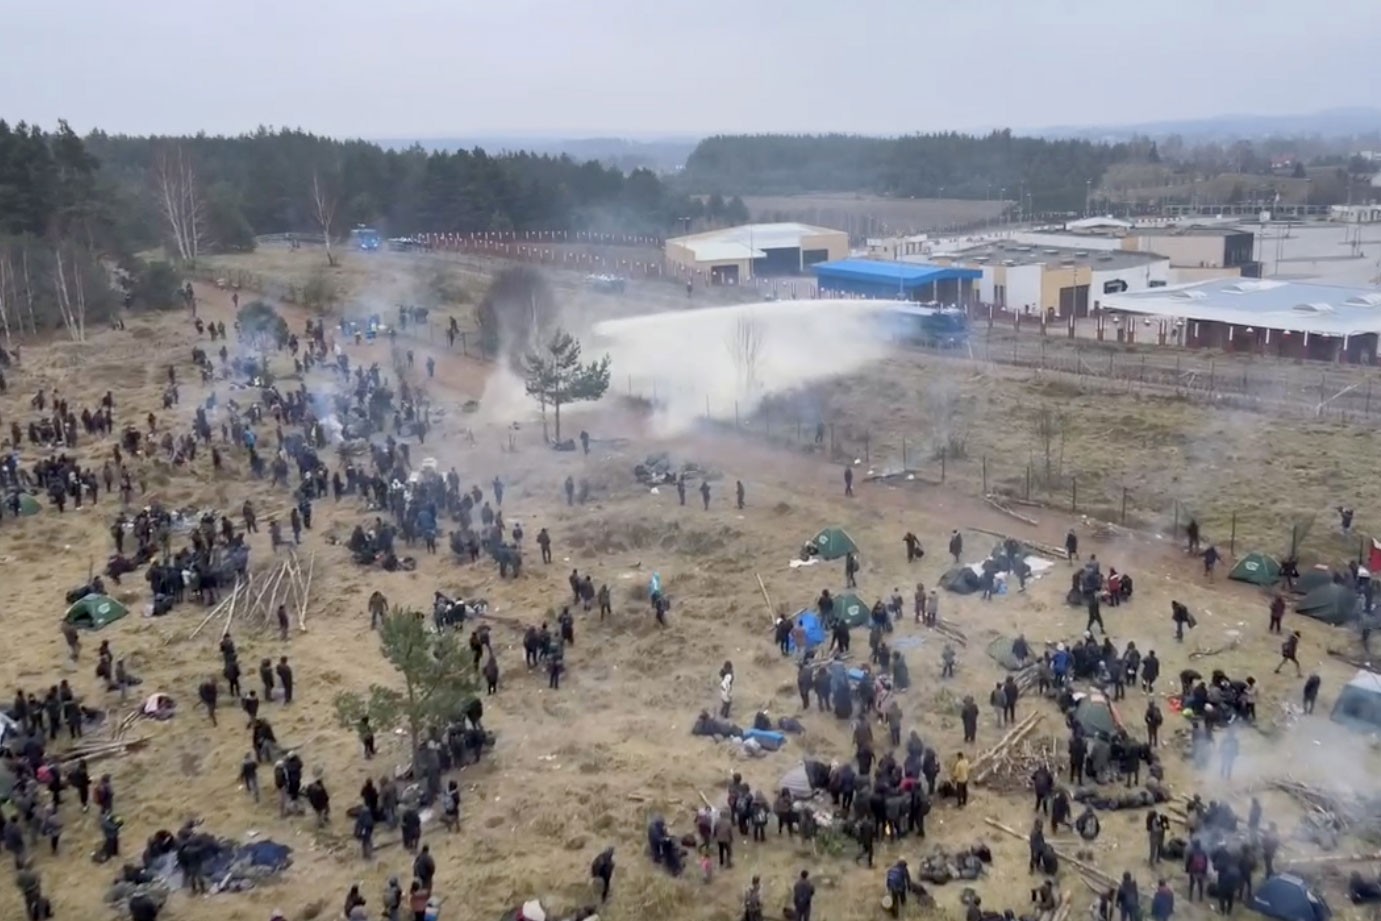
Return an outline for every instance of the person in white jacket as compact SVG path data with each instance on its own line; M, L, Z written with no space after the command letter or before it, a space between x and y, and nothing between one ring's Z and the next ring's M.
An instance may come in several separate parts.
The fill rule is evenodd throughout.
M721 703L720 715L724 720L729 717L732 699L734 675L731 663L726 662L720 673L720 695Z

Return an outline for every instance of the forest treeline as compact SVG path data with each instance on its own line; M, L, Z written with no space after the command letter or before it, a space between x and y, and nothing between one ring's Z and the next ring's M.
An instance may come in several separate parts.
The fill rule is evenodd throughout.
M1081 210L1089 188L1096 188L1108 166L1142 154L1136 145L1108 145L1079 140L1053 140L1015 136L1007 129L981 136L949 133L880 138L845 135L752 135L711 137L701 142L690 155L679 182L688 192L727 195L786 195L810 192L847 191L907 198L1017 199L1024 194L1030 196L1028 205L1037 211Z
M241 136L135 137L95 132L82 138L63 122L52 130L0 121L0 318L26 331L64 326L79 339L86 320L105 321L122 299L134 307L175 305L176 265L214 253L253 249L256 235L326 233L339 240L355 225L369 225L393 237L425 232L583 230L658 235L700 221L727 223L748 217L742 201L714 196L695 198L676 193L650 170L623 171L597 163L520 152L491 155L482 150L428 151L416 146L401 151L358 140L335 140L296 130L261 130ZM162 246L169 260L146 263L133 255Z

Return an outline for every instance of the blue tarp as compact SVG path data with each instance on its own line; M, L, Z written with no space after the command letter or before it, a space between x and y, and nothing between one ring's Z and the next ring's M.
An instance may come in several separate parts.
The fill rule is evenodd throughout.
M817 613L812 610L801 610L795 616L795 622L804 632L806 649L811 650L825 643L827 638L827 634ZM797 650L794 634L789 643L789 650L794 654Z
M786 741L786 736L783 732L761 730L749 728L743 731L743 738L756 740L766 751L777 751Z

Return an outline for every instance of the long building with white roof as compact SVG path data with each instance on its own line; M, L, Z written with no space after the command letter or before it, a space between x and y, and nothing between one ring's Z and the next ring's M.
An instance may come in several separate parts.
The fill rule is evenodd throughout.
M1299 358L1376 364L1378 340L1381 336L1381 289L1269 279L1226 279L1106 296L1101 306L1107 313L1132 315L1151 320L1152 333L1161 343ZM1135 338L1145 338L1140 330Z

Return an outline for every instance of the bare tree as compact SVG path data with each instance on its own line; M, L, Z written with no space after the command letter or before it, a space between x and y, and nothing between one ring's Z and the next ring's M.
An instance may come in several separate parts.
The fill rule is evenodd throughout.
M170 149L164 148L157 155L153 173L159 209L166 222L179 258L185 262L195 264L199 254L206 223L205 205L202 199L193 164L179 144Z
M68 266L63 257L63 245L55 247L54 277L55 283L54 287L59 311L71 341L80 343L85 341L85 330L86 308L81 263L79 259L70 259L70 284Z
M763 334L761 326L754 317L743 315L737 319L726 341L726 346L733 362L740 392L747 394L752 393L758 385L758 369L763 348Z
M314 171L312 177L312 202L317 222L321 229L328 263L332 268L338 264L332 249L332 233L336 210L336 198L322 183L318 172Z
M21 252L25 299L30 326L30 335L37 335L36 317L34 307L34 297L30 274L29 251L27 246L22 246Z
M14 281L14 273L11 255L8 247L0 251L0 327L2 327L7 349L12 346L12 335L9 317L11 307L13 303Z
M1043 450L1045 473L1045 481L1048 485L1053 482L1056 470L1053 464L1053 451L1058 441L1060 456L1060 464L1062 468L1064 438L1066 425L1065 417L1047 407L1042 407L1037 414L1035 420L1035 435Z

